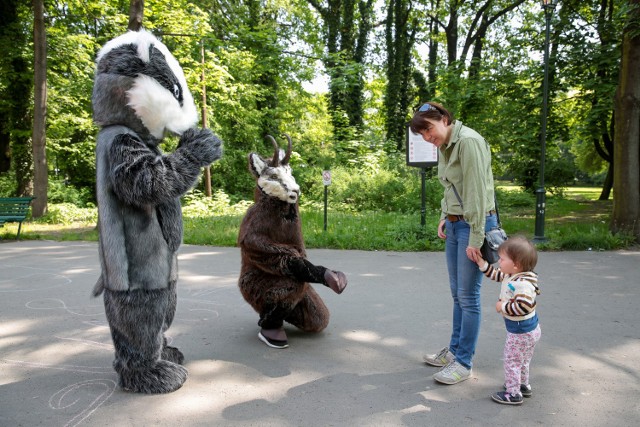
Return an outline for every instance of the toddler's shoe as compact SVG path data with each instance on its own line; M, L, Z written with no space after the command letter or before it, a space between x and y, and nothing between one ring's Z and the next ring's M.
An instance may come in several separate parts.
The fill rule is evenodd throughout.
M512 395L505 391L500 391L502 392L497 392L491 395L491 398L498 403L502 404L513 405L521 405L523 402L523 396L518 394L519 395Z
M531 385L526 384L521 384L520 387L520 391L523 397L528 398L532 396L532 389ZM504 390L506 391L506 385L503 385Z

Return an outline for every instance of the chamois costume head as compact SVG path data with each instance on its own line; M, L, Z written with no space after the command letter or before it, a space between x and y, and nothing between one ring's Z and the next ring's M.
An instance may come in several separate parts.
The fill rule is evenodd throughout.
M249 169L256 180L258 189L263 193L269 196L290 204L297 203L300 193L300 189L293 176L289 162L292 150L292 145L291 138L285 134L288 141L287 151L283 152L279 147L276 141L270 134L266 137L272 142L274 149L274 154L272 158L266 160L255 153L249 153Z
M182 68L164 44L147 31L142 30L138 32L131 31L106 43L98 54L92 101L94 121L98 126L124 125L132 129L147 142L161 140L167 131L179 135L195 125L198 120L198 113L192 96L188 88Z

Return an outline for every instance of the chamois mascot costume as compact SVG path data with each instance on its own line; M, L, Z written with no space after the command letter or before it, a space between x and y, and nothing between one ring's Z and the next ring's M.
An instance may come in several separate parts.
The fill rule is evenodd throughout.
M221 142L209 129L196 129L198 114L181 67L166 47L149 32L141 31L127 33L108 42L98 53L92 101L94 120L101 129L97 138L96 159L99 218L99 252L101 275L93 291L95 297L104 292L104 305L115 349L114 368L118 375L120 387L128 391L144 393L168 393L180 388L187 377L187 369L182 366L183 355L177 348L168 346L164 333L171 324L176 310L177 251L181 243L183 230L180 198L196 183L200 170L221 156ZM180 136L178 147L172 154L163 154L158 146L167 131Z
M309 283L321 283L340 295L348 284L344 273L313 264L307 260L298 208L299 188L293 176L289 162L292 148L291 139L286 135L289 149L284 154L273 137L268 136L274 147L274 157L265 160L256 153L249 154L249 169L256 181L254 203L248 210L240 227L238 244L241 249L241 270L239 280L240 290L244 298L260 316L258 324L261 328L258 338L271 348L288 348L288 340L282 325L285 321L307 332L319 332L327 327L329 320L329 311L320 296Z

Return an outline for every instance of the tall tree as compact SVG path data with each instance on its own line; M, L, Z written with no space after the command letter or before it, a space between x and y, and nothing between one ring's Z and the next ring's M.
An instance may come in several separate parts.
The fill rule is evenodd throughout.
M36 198L32 205L32 214L35 219L47 213L48 185L48 172L46 150L46 113L47 91L47 60L46 31L44 23L44 0L33 0L34 18L34 100L33 133L32 141L34 169L34 194Z
M385 30L385 36L387 59L386 63L387 85L385 92L386 140L395 142L396 150L402 150L406 128L406 120L407 112L410 108L410 93L412 49L415 42L417 27L416 22L412 23L412 5L410 0L389 0L387 6L387 12Z
M143 18L144 14L144 0L130 0L129 16L128 29L132 31L139 31L142 27Z
M7 103L8 130L11 136L11 161L16 178L16 188L14 193L19 196L33 195L33 167L31 138L32 134L32 115L31 104L33 84L33 72L31 67L32 57L28 47L30 26L27 20L28 7L20 0L3 1L10 13L10 24L6 29L3 50L3 59L8 62L7 86L3 97Z
M616 111L614 163L616 166L614 174L614 204L611 222L611 231L616 232L624 232L633 234L640 243L640 91L640 0L628 0L629 10L627 24L624 28L622 46L622 56L619 85L616 95Z
M320 15L324 25L324 33L327 51L324 64L330 79L329 84L329 109L332 116L332 123L334 127L334 138L338 141L345 141L354 137L353 128L358 133L362 130L363 122L363 103L365 60L372 23L374 17L373 0L307 0Z

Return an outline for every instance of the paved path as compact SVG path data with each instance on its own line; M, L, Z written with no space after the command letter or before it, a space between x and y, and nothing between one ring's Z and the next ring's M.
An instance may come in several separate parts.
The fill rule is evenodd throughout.
M236 285L240 260L238 248L187 246L181 247L179 297L176 319L168 334L185 355L190 375L184 386L172 394L150 396L127 393L116 388L116 376L111 367L113 350L101 300L89 297L99 272L96 243L79 242L22 241L0 243L0 426L450 426L463 425L640 426L640 251L541 253L539 269L542 293L538 302L543 334L532 364L533 396L520 407L497 405L488 396L503 385L501 355L505 333L502 321L493 309L499 286L485 279L483 290L483 319L472 379L454 386L437 385L431 377L437 370L421 363L424 350L437 350L448 343L451 309L443 253L412 253L309 250L312 262L345 271L351 283L341 296L323 287L317 288L332 312L331 324L321 335L309 336L288 328L290 349L272 350L257 340L257 316L242 299Z

